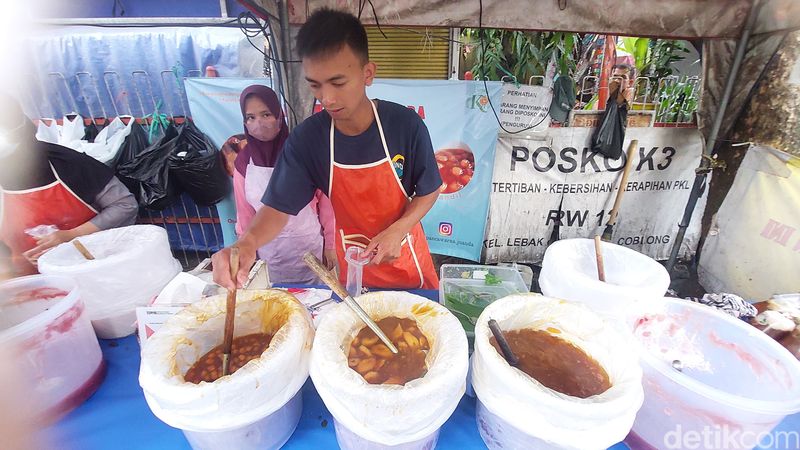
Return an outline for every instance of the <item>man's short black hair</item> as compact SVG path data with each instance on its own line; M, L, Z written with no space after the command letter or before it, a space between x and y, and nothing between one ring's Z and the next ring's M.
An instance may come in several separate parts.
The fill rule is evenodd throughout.
M632 65L621 63L619 64L614 64L612 67L612 73L614 69L622 69L626 70L631 74L629 75L634 75L635 73L635 69ZM629 76L629 78L633 78L631 77Z
M301 59L309 57L322 56L340 51L346 43L355 54L361 58L363 63L369 62L368 40L365 28L355 16L347 12L323 8L315 11L300 29L297 36L296 45L298 53Z

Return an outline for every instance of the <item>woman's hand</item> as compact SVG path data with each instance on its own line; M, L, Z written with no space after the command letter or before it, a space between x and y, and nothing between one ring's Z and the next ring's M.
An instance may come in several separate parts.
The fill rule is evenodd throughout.
M335 249L324 249L323 254L323 263L325 267L329 270L333 270L337 266L338 260L337 255Z
M23 255L31 264L36 265L39 257L50 249L64 242L68 242L77 237L72 230L59 230L37 239L35 247L23 253Z

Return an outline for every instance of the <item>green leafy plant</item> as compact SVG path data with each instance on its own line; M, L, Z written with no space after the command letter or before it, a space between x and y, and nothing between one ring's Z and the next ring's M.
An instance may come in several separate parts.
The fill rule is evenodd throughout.
M698 106L696 83L684 79L666 82L659 90L657 98L657 104L656 121L664 123L682 123L691 122Z
M503 280L499 277L491 273L487 273L484 279L486 285L493 286L502 284Z
M467 61L471 61L471 71L476 78L487 78L491 80L500 80L504 77L511 77L520 82L526 82L531 76L544 76L551 59L555 64L559 74L570 74L575 71L576 55L580 42L576 34L565 32L527 32L497 29L483 29L483 43L478 29L463 29L462 38L467 44L464 49Z

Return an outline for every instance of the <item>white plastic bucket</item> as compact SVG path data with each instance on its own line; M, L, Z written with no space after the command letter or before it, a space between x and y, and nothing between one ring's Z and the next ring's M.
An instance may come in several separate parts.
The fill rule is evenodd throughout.
M191 431L184 428L183 433L194 450L213 450L227 448L234 448L233 442L237 450L260 450L279 449L287 442L293 433L299 421L302 411L302 389L285 405L273 413L249 425L229 431Z
M16 279L0 284L0 345L18 352L14 357L15 369L30 381L31 391L26 397L33 405L35 415L41 422L50 422L64 415L79 405L94 393L101 383L105 374L105 366L100 348L75 282L67 277L36 275Z
M61 244L42 255L37 263L40 273L66 276L76 280L98 337L106 339L119 338L132 334L135 330L135 307L147 305L181 270L181 266L171 253L166 231L160 227L152 225L136 225L132 226L107 230L81 237L80 241L96 259L87 261L71 242Z
M385 445L370 441L349 430L348 428L334 419L334 423L337 442L339 446L342 450L431 450L435 449L439 434L439 428L430 435L422 438L418 440L395 445Z
M286 442L298 423L302 406L301 388L308 377L308 365L314 332L307 310L291 294L277 290L242 290L238 293L234 331L235 337L264 332L273 335L270 345L259 357L249 362L232 374L212 382L189 383L184 380L184 374L200 357L221 343L225 319L226 296L217 296L194 303L174 315L144 343L139 379L146 401L155 415L169 425L182 430L195 450L227 448L246 449L278 448Z
M708 306L680 299L664 298L649 304L647 310L630 322L637 340L644 342L641 360L645 400L626 443L635 448L689 448L686 440L691 436L709 436L712 447L731 449L750 449L757 445L785 416L800 412L800 362L793 355L767 335L746 323ZM674 367L674 360L680 361L681 372Z
M458 321L444 306L422 297L405 292L374 292L359 296L356 300L370 317L376 321L389 316L413 319L432 345L426 357L427 374L404 385L369 384L355 371L349 367L347 350L352 339L366 325L344 304L335 305L322 317L316 332L310 367L310 375L321 398L333 417L339 446L345 449L401 449L405 450L430 449L436 442L440 428L452 414L464 394L468 361L466 334Z
M643 398L640 369L635 345L623 334L608 326L606 321L582 305L531 294L521 294L505 297L489 305L481 315L476 325L475 351L472 356L473 386L478 398L477 417L479 432L489 449L540 449L603 450L621 441L628 434ZM603 393L586 398L573 397L549 389L525 373L509 365L490 343L491 332L487 324L490 319L496 320L503 332L529 328L553 333L579 347L597 361L607 372L612 386Z
M594 241L590 239L565 239L553 243L546 250L539 279L540 288L545 296L573 301L581 302L597 313L609 317L622 318L640 303L663 297L669 287L670 277L665 268L655 260L633 250L611 243L603 242L601 246L604 264L606 281L601 283L598 278Z

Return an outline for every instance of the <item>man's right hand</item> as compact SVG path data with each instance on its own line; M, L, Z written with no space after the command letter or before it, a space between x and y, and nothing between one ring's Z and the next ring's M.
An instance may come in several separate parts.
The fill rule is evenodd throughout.
M240 241L233 245L239 248L239 269L235 283L231 276L231 267L230 263L231 253L231 248L227 247L215 253L212 257L213 279L215 283L229 290L239 288L246 282L249 272L255 261L256 257L256 248L244 242Z

